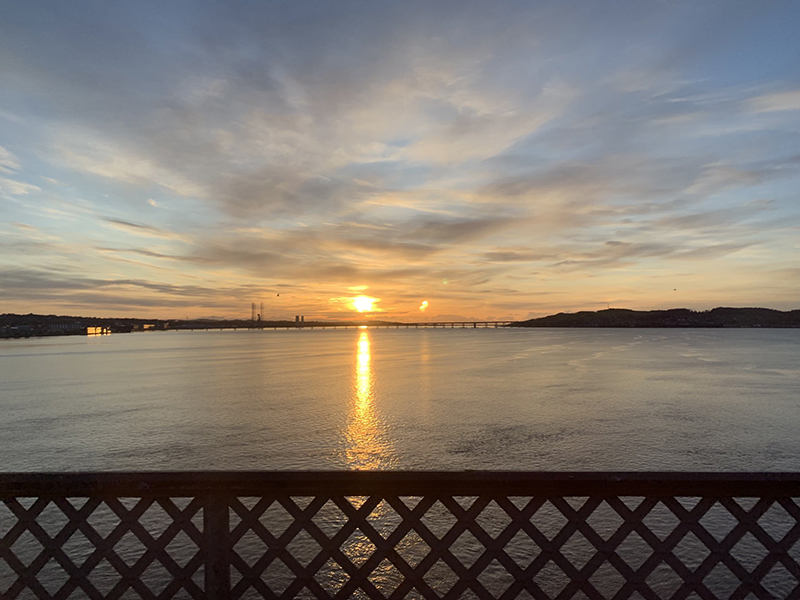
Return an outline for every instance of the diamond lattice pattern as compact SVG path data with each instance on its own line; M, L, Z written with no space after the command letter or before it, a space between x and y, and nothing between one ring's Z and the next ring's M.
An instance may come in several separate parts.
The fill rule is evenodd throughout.
M202 505L199 499L107 498L13 498L4 500L0 512L0 598L112 598L133 597L149 599L174 597L203 599L204 541L202 531Z
M690 498L443 496L408 497L378 496L342 496L227 498L227 539L205 538L203 499L153 498L7 498L0 509L0 598L34 597L39 598L206 598L205 571L209 560L224 558L230 581L225 596L232 598L537 598L800 598L800 505L793 498Z

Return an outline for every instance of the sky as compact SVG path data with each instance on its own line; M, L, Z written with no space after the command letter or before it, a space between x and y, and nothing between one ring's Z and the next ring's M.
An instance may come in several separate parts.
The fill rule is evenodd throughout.
M760 306L788 310L800 305L800 2L747 0L523 1L224 1L116 2L75 0L0 3L0 312L170 318L249 317L251 302L264 303L264 318L343 319L521 319L564 311Z

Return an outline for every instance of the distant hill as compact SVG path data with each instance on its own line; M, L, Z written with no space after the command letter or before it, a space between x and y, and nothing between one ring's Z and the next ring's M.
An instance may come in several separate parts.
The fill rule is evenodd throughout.
M596 311L583 311L575 313L562 313L515 323L514 327L652 327L656 328L673 327L755 327L796 328L800 327L800 310L784 311L762 308L729 308L719 307L711 310L698 312L683 308L665 310L639 311L624 309L611 309Z

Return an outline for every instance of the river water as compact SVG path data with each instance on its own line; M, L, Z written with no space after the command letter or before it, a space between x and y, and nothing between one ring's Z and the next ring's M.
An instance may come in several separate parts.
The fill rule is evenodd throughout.
M800 471L800 330L487 329L419 330L391 329L171 332L0 341L0 464L3 471L350 469L418 469ZM366 561L375 547L358 531L341 549L357 565ZM262 540L248 534L234 548L246 560L256 562L266 550ZM280 560L263 577L278 594L294 577ZM98 588L109 590L120 581L120 573L104 562L91 573ZM467 565L484 551L479 543L460 538L450 550ZM315 576L332 593L348 578L336 564L324 568ZM753 569L767 551L753 539L739 545L739 558ZM648 579L661 597L668 597L680 582L666 569ZM38 576L53 593L67 578L52 558ZM388 594L400 579L389 564L377 568L370 579ZM689 565L708 552L689 535L675 553ZM395 512L381 504L370 519L386 535L397 526ZM537 527L557 531L564 517L548 505L536 513ZM789 572L780 572L768 583L776 598L785 596L798 582ZM730 516L718 505L705 522L711 532L730 531ZM13 549L27 565L42 549L28 534ZM396 548L401 555L419 560L429 549L422 541L406 539ZM714 571L705 582L714 593L735 588L735 577ZM675 518L661 505L649 516L654 531L669 531ZM554 598L565 583L557 568L536 580ZM617 550L639 560L651 551L633 535ZM482 579L489 590L502 591L505 569L488 567ZM310 561L319 547L299 537L289 549ZM593 581L605 598L619 589L612 572ZM764 526L779 539L794 521L779 515ZM163 570L141 577L152 590L162 589L171 579ZM530 561L536 552L514 541L506 548L511 558ZM446 531L452 518L442 509L426 521L432 530ZM605 505L607 515L595 518L593 526L613 531L619 518ZM451 584L434 567L425 578L443 594ZM92 525L107 533L120 521L107 511ZM137 541L133 537L115 547L120 556L136 558ZM509 519L497 507L483 520L490 529ZM76 543L71 551L78 563L92 552L90 543ZM54 517L40 516L56 532L64 525L63 515L54 509ZM338 517L320 512L320 527L341 527ZM0 579L9 583L16 577L0 559ZM175 550L175 556L190 557L197 549L190 543ZM157 517L145 526L163 529L171 520Z
M0 462L4 471L261 469L448 469L612 470L800 470L800 330L485 329L423 330L315 330L296 331L152 332L109 336L0 340Z

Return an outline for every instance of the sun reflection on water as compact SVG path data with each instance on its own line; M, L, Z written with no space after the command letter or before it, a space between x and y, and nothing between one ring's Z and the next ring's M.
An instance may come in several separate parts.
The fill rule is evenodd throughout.
M360 331L357 344L356 367L354 386L354 395L348 421L346 459L351 468L362 470L387 469L393 468L396 463L395 451L389 435L387 427L378 414L375 406L374 373L372 365L370 334L368 328Z
M391 469L397 466L396 454L387 425L382 419L377 409L374 383L375 375L372 363L370 332L365 328L359 331L355 364L354 393L348 419L346 461L350 469L365 470ZM363 532L357 529L341 547L344 554L357 566L364 564L376 549L372 543ZM382 536L387 536L399 523L399 517L383 500L370 513L370 522ZM382 563L372 573L370 579L376 587L390 591L400 583L399 573L394 573L394 568ZM333 569L326 575L331 583L341 585L340 579L347 577L341 569ZM349 501L357 508L365 501L366 497L350 497Z

